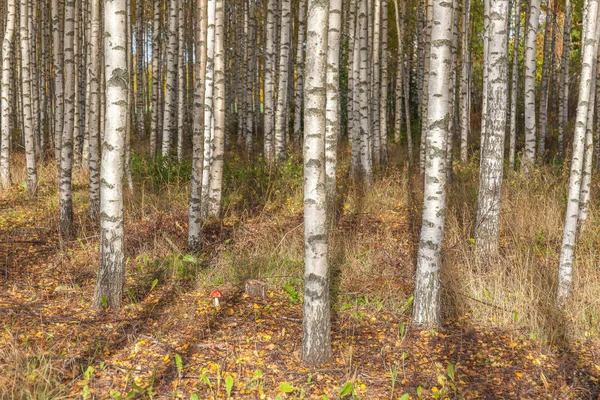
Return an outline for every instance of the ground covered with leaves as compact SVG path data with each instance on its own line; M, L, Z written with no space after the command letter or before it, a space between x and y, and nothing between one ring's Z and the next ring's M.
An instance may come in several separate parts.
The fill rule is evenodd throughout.
M412 330L410 318L415 232L412 227L414 210L409 202L397 199L385 190L406 190L407 182L392 176L381 189L382 201L373 209L350 197L340 202L339 235L332 238L333 296L332 331L333 361L329 364L310 368L300 361L302 329L302 227L301 196L285 192L281 205L249 204L233 190L226 200L224 221L206 227L207 250L199 256L185 253L186 225L185 194L164 186L162 201L142 192L128 199L127 234L127 272L125 308L120 313L94 313L90 307L99 255L96 223L86 218L85 185L75 185L75 220L79 228L73 241L60 241L56 230L57 196L52 184L41 184L39 197L30 199L18 186L0 195L0 398L72 398L299 399L363 398L367 399L488 398L552 399L595 398L600 394L600 348L596 339L576 340L550 346L522 327L503 328L474 321L469 313L449 318L442 328L433 332ZM263 296L251 296L243 289L246 278L262 279L267 287ZM207 293L216 287L224 291L219 308L215 306ZM267 184L260 195L268 198L278 193L277 185ZM256 170L243 180L263 179ZM291 167L292 179L299 181L295 168ZM254 210L246 215L238 212L241 208Z

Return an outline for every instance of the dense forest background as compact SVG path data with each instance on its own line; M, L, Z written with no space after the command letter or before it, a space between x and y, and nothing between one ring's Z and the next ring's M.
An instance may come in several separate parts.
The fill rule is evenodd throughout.
M600 166L599 0L181 0L0 0L0 319L0 398L191 398L333 398L597 398L600 394L600 290L597 170Z

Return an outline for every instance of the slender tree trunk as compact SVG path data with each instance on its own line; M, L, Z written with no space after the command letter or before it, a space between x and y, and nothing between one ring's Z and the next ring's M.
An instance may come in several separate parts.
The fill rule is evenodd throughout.
M143 37L144 35L144 22L143 18L144 12L144 0L137 0L136 3L136 70L136 111L137 133L137 138L145 138L144 87L143 81L144 71L144 45Z
M515 0L515 12L513 46L513 65L511 91L510 114L509 163L509 171L515 171L515 166L516 133L517 129L517 113L519 81L519 44L521 20L521 0Z
M597 43L598 37L597 33L598 19L598 0L586 0L587 10L587 16L584 24L582 58L582 68L580 78L578 103L575 130L573 140L572 162L571 163L568 196L565 224L559 267L558 276L557 305L562 307L570 296L572 289L572 274L574 259L575 242L577 234L584 160L585 152L585 140L587 124L589 102L591 98L594 65L596 61Z
M214 49L214 135L211 142L210 179L208 196L207 213L208 218L216 218L220 217L222 190L223 162L225 143L225 132L226 126L225 115L226 111L225 98L225 69L224 59L225 55L224 42L224 0L216 0L215 23Z
M484 68L488 69L487 76L488 80L487 107L484 111L486 124L484 142L479 182L479 191L475 240L478 252L482 259L494 255L498 249L500 234L500 220L504 151L504 140L506 132L506 110L508 95L508 34L507 27L509 0L495 0L490 2L489 43L489 53Z
M398 2L401 0L394 0L395 22L398 41L398 46L397 63L395 89L394 136L394 142L399 143L401 139L402 107L403 68L404 52L404 33L406 17L406 1L402 1L402 24L400 21L400 15ZM410 162L412 162L411 157L410 155L409 158Z
M431 5L434 0L427 0L426 14L424 54L423 79L423 95L421 105L421 129L420 152L420 162L421 174L425 174L425 166L427 162L426 158L427 154L427 147L428 124L427 126L428 114L429 91L428 89L430 76L431 48L432 15L432 9Z
M325 152L326 106L326 81L328 42L328 2L309 0L307 24L307 47L305 113L304 167L305 275L305 284L302 353L302 359L305 363L313 365L329 362L331 355L329 280L325 177Z
M340 127L339 104L339 81L340 41L342 18L342 0L331 0L329 7L327 61L326 91L327 91L326 115L325 138L325 180L326 188L328 220L332 222L335 204L336 190L337 148Z
M436 55L430 59L430 77L428 89L428 113L427 124L430 128L427 137L427 153L425 168L424 208L417 261L415 282L413 324L422 327L438 326L441 320L440 287L440 271L442 260L441 254L444 236L447 160L446 153L449 130L448 124L451 117L449 111L449 80L452 68L450 43L452 39L453 9L443 0L433 0L433 25L431 35L431 53Z
M170 153L172 138L179 127L175 127L175 107L177 87L177 49L178 43L177 39L178 5L178 0L168 0L168 28L167 32L168 38L168 42L166 54L167 64L166 96L164 104L163 125L162 151L161 152L162 157L168 157Z
M546 151L546 134L548 115L548 97L549 79L552 54L551 43L551 29L554 30L552 27L554 18L552 10L552 0L548 0L546 8L546 17L544 39L542 73L542 78L540 88L539 119L539 135L538 140L537 155L541 163L542 162Z
M0 182L4 190L11 185L10 166L10 146L11 132L10 127L11 123L10 108L10 86L11 54L13 50L15 32L16 10L17 12L16 0L7 0L6 28L4 34L2 45L2 68L0 72L1 79L0 80Z
M470 50L469 46L470 18L471 0L464 0L462 14L462 30L461 69L460 92L460 129L461 135L460 158L462 163L466 163L468 155L468 140L470 129Z
M161 0L153 0L153 11L152 42L152 116L150 134L150 157L152 158L156 157L157 133L159 130L160 108L160 100L162 90L160 70L161 57L160 59L161 40L160 19L161 13Z
M379 105L379 114L375 117L379 119L380 152L380 160L381 166L386 167L388 162L387 144L388 107L388 35L388 0L381 0L381 68L380 81L378 84L380 85L379 92L380 96Z
M370 102L371 108L371 112L370 116L371 120L373 143L373 161L376 167L381 166L381 134L379 116L380 99L381 63L381 6L382 0L374 0L372 49L372 58L370 58L372 68L370 86L372 101ZM371 35L368 39L371 40Z
M359 181L370 186L373 180L372 140L370 133L369 113L370 111L369 98L369 58L368 43L367 0L362 0L359 15L359 23L360 27L359 40L360 58L359 71L359 95L360 129L359 133L360 153L360 162Z
M91 0L91 48L90 52L91 58L90 67L88 71L88 76L90 87L90 102L87 109L88 121L86 125L89 130L89 160L90 182L90 216L95 219L99 216L100 204L100 170L99 159L100 155L99 148L99 126L100 108L103 107L100 103L99 92L99 80L101 76L100 69L100 54L102 50L102 45L101 41L100 0Z
M73 154L74 112L76 97L75 83L74 79L65 79L64 86L64 129L61 140L61 145L59 183L60 233L63 238L69 238L72 234L73 220L72 194L71 190ZM75 0L67 0L65 3L65 21L64 50L65 60L64 65L65 69L64 72L66 77L73 77L75 73L74 50L74 32Z
M527 26L525 49L525 89L524 93L525 97L525 148L521 163L521 171L526 174L531 173L536 154L536 110L535 103L536 97L535 93L536 71L536 49L537 33L539 21L540 5L540 0L530 0L529 18Z
M560 98L559 108L558 147L558 154L561 161L564 157L564 139L565 127L568 122L569 85L569 70L571 43L571 15L572 9L571 0L565 0L565 9L563 41L563 50L561 60L561 87L559 88Z
M55 148L55 157L56 161L60 166L61 152L61 139L63 131L64 121L64 99L63 76L64 57L63 50L63 43L62 26L61 22L63 14L59 11L59 4L58 0L52 0L52 26L53 34L54 86L55 95L54 118Z
M185 48L184 35L184 21L183 0L177 0L178 10L178 31L177 35L178 39L177 66L177 98L177 158L180 163L183 159L183 146L185 122L185 98L184 55Z
M208 0L199 0L198 13L199 28L197 32L196 53L198 63L198 67L195 90L194 107L194 119L192 143L193 147L192 154L192 174L190 192L188 246L191 250L198 250L201 248L203 239L202 232L202 197L201 193L202 185L204 144L203 137L204 129L203 125L204 119L204 106L207 65L207 52Z
M265 161L269 164L273 161L274 151L274 112L275 104L274 100L275 76L275 67L276 63L275 52L275 35L276 27L275 14L277 6L277 0L268 0L267 11L265 52L264 57L265 62L264 73L264 153Z
M290 48L291 16L291 4L290 0L282 0L281 5L281 23L280 42L279 73L277 92L277 103L275 125L275 148L277 160L281 161L286 158L286 146L287 126L286 121L288 92L288 69Z
M304 65L304 60L305 18L306 0L299 0L298 9L298 30L296 50L296 60L295 64L296 68L295 96L294 123L294 138L296 145L300 144L302 124L302 114Z
M121 307L121 299L125 276L124 232L123 211L123 182L125 142L125 130L127 126L129 74L127 60L126 0L104 0L104 34L106 89L106 117L101 166L101 179L102 185L100 205L100 266L92 304L95 309L109 308L116 311Z

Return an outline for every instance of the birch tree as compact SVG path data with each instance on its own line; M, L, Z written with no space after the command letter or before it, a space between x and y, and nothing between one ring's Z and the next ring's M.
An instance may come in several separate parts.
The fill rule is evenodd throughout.
M512 77L510 103L510 120L509 143L509 156L508 154L509 171L515 171L516 132L517 130L517 114L519 79L519 51L521 16L521 0L515 0L514 32L513 41Z
M426 140L424 205L415 279L413 324L423 327L436 326L441 322L440 303L440 272L442 260L441 256L444 234L447 164L446 155L450 116L449 109L449 81L451 70L451 52L453 16L453 5L443 0L433 0L431 43L430 76L428 86L427 124L430 128Z
M73 147L73 139L75 119L74 110L76 98L75 81L71 78L64 80L64 130L61 136L61 144L59 178L60 233L63 237L67 238L71 236L72 232L73 216L71 183L72 179ZM75 0L67 0L65 4L64 54L65 58L64 63L64 72L66 77L73 77L75 73L74 48L74 32Z
M579 84L579 94L573 142L572 159L571 163L564 231L562 243L558 274L557 305L562 308L572 292L572 274L574 259L575 241L577 236L584 157L585 153L585 139L587 126L588 110L592 89L594 66L596 62L597 43L598 37L597 33L598 21L598 0L586 0L587 16L586 14L583 34L582 65Z
M560 95L559 110L558 114L559 118L558 133L558 155L561 160L564 158L564 140L565 126L568 121L569 86L569 68L571 44L571 17L572 9L571 0L565 0L564 32L563 33L563 50L561 60L561 69L559 95Z
M267 163L272 163L274 154L274 113L275 105L274 100L276 56L275 55L275 35L276 27L275 14L277 7L277 0L268 0L267 10L265 50L264 57L264 125L263 129L264 133L264 158Z
M196 47L196 53L198 65L196 85L194 95L194 112L192 146L192 172L190 192L188 243L188 247L193 250L199 250L202 244L202 226L201 222L202 214L202 198L201 194L203 169L203 154L204 150L203 146L204 98L205 92L207 61L207 48L208 0L200 0L198 10L199 29L196 33L197 38Z
M302 113L303 87L304 65L304 49L305 27L305 18L306 0L299 0L298 9L298 27L296 51L296 59L295 63L296 71L295 92L294 127L294 140L298 146L300 142L302 123Z
M275 125L275 149L277 160L281 161L285 159L286 155L286 142L287 128L286 117L287 113L288 85L288 69L290 48L291 18L291 4L290 0L281 0L281 21L280 44L279 70L277 102Z
M10 91L10 82L11 54L13 50L16 20L16 0L8 0L6 6L7 6L6 25L2 45L2 64L0 72L0 183L4 189L8 188L11 183L10 168Z
M99 214L100 203L99 148L99 127L100 107L99 90L100 68L100 56L101 46L100 27L101 23L100 18L100 0L91 0L91 39L90 60L88 72L89 88L90 93L86 116L86 127L89 131L89 163L90 185L90 217L97 218Z
M537 153L539 160L542 161L546 151L546 135L548 115L548 91L550 75L551 60L553 56L551 52L555 51L551 47L552 40L551 33L554 29L552 26L554 22L554 14L552 10L552 0L548 0L546 7L546 17L544 38L542 72L542 77L540 86L539 117L539 129Z
M484 111L484 120L487 124L482 148L477 217L475 235L475 242L480 256L484 257L492 255L497 251L500 235L500 220L504 151L504 141L506 130L506 110L508 95L508 34L507 27L509 0L495 0L490 2L489 25L489 50L486 62L487 76L487 107Z
M461 68L460 91L460 103L459 107L460 117L460 133L461 137L460 152L460 158L463 163L467 163L468 140L470 129L470 53L469 44L470 16L471 0L464 0L462 12L462 21Z
M525 73L524 77L525 81L525 87L524 91L525 101L525 147L521 162L521 171L526 174L530 173L535 160L536 150L536 93L535 89L536 75L536 52L537 34L539 22L540 4L540 0L530 0L525 45Z
M307 20L307 53L305 90L304 137L304 206L305 278L302 354L302 360L308 364L321 364L329 361L331 357L329 280L326 194L325 187L325 139L324 134L326 127L326 81L328 42L328 2L317 0L309 0Z
M173 134L177 130L175 118L175 107L177 88L177 54L178 40L177 42L178 32L177 26L178 18L178 0L167 0L168 4L168 28L166 32L168 40L166 54L167 66L166 77L166 95L164 104L162 149L161 152L162 157L169 157Z
M329 6L328 35L326 89L327 91L325 145L325 164L327 204L327 208L329 220L332 220L333 215L336 191L337 147L340 127L339 104L339 71L340 49L340 41L342 18L342 0L331 0Z
M125 137L125 130L127 125L129 74L127 60L127 51L126 0L104 0L104 34L106 93L105 130L102 147L100 215L100 266L93 298L93 307L96 309L109 308L116 311L121 307L122 293L125 275L124 233L123 210L123 188Z

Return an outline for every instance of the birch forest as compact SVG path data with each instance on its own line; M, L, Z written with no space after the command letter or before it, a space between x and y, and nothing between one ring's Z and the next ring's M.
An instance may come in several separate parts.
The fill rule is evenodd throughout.
M600 399L600 159L600 0L0 0L0 399Z

